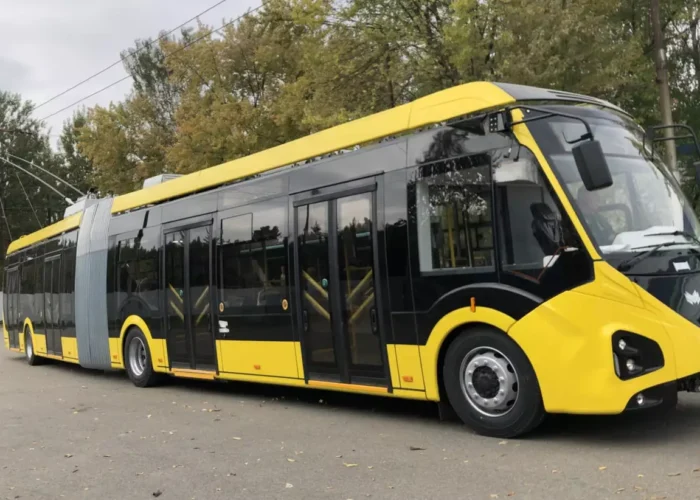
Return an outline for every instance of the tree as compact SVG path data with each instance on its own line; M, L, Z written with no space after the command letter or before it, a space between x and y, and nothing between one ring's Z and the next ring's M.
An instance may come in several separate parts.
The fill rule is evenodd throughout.
M94 168L91 161L80 152L79 147L79 139L80 133L87 122L87 117L84 111L77 111L70 120L67 120L64 124L60 140L60 149L59 162L56 174L57 175L84 193L94 187L93 179L94 175Z
M66 205L64 200L30 176L0 159L3 164L0 170L0 199L4 205L5 219L0 221L0 257L4 263L4 256L8 245L13 239L37 230L41 226L54 222L60 218ZM41 122L31 117L32 107L31 103L23 100L19 95L0 91L0 158L7 159L40 177L61 190L52 179L48 179L38 171L13 157L33 162L50 170L56 170L56 159L49 146L48 136L43 132Z

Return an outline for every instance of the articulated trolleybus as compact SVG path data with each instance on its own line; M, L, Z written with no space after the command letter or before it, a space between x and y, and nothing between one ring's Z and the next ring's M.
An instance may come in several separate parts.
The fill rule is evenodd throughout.
M125 369L135 386L151 386L164 376L256 382L434 401L482 434L513 437L534 429L547 413L604 414L676 405L678 390L695 390L700 384L700 231L696 216L673 175L652 148L653 140L621 109L605 101L574 94L515 85L477 82L463 85L256 154L181 177L148 179L141 190L115 197L83 199L57 223L11 243L6 260L4 343L34 365L50 357L96 369Z

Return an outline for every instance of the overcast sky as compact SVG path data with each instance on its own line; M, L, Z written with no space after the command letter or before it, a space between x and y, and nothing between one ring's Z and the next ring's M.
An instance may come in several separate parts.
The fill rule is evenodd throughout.
M119 59L121 51L131 46L135 39L156 38L161 30L168 31L215 4L216 0L0 0L0 90L16 92L38 104L67 89ZM40 119L123 77L126 73L121 64L37 110L34 115ZM219 27L224 19L229 20L260 4L260 0L228 0L200 18L206 25ZM127 80L86 101L84 105L104 104L121 99L131 88L131 79ZM65 120L71 116L72 109L47 120L54 144Z

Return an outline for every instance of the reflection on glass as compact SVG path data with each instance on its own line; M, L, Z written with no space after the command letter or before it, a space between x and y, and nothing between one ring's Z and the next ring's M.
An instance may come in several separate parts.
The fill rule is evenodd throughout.
M189 302L190 330L194 339L195 357L196 362L202 364L210 363L214 358L214 345L212 333L210 294L210 252L211 228L207 226L188 230L189 254L189 293L185 295Z
M340 289L341 297L341 312L350 352L351 364L357 366L382 366L382 361L378 331L374 282L372 224L372 193L366 193L337 200L338 260Z
M419 168L416 189L417 218L420 267L421 271L425 271L449 268L468 268L493 266L492 204L490 182L490 158L486 155L474 155L423 166Z
M652 157L649 150L644 148L643 130L627 119L608 113L598 113L587 118L591 126L596 139L600 141L613 178L613 185L593 192L587 191L583 185L571 151L572 145L567 142L583 135L583 126L579 121L560 118L551 119L533 123L533 132L566 187L570 198L585 222L589 232L603 253L643 251L651 245L676 239L681 243L695 244L684 237L668 235L652 239L646 235L660 233L671 233L677 230L688 232L696 237L700 237L700 226L690 203L684 195L678 183L659 157ZM575 109L571 112L582 113L586 112Z
M305 346L312 363L319 365L336 366L336 359L331 321L331 310L329 296L329 280L333 278L329 275L328 202L298 207L297 218L300 277L300 285L302 296L302 319L305 336Z
M222 220L222 253L223 285L221 297L227 313L238 314L260 314L283 313L282 302L286 295L287 276L286 265L287 254L285 238L280 229L283 225L286 213L284 208L276 207Z
M166 290L167 330L168 352L170 360L177 363L190 363L188 340L185 321L185 315L184 244L185 235L183 231L165 234L165 276Z

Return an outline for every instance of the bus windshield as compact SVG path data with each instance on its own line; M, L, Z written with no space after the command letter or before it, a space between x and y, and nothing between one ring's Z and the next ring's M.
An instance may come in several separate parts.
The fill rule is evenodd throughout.
M603 254L642 252L661 244L697 247L696 239L700 236L698 221L690 203L675 178L664 163L656 155L652 156L648 144L644 148L643 131L627 118L605 111L568 106L564 112L580 115L588 121L597 140L601 142L613 179L612 186L596 191L589 191L584 187L573 157L571 143L586 133L583 124L576 120L558 117L532 122L531 130L568 193L570 199L590 236Z

